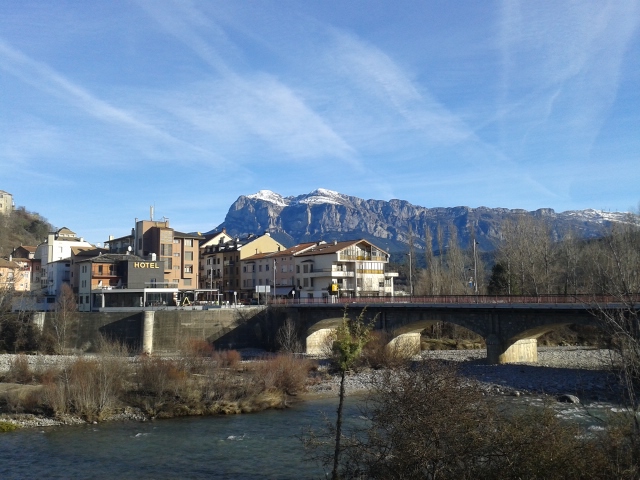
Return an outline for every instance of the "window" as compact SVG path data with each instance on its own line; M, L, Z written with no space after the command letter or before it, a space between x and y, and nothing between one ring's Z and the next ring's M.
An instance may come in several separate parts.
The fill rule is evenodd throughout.
M98 273L101 274L103 273L103 265L99 265L98 268Z
M184 257L186 261L192 261L193 259L193 252L189 251L184 253Z
M169 258L165 260L166 264L166 269L171 270L173 266L172 258Z
M259 265L259 272L262 272L262 265Z
M303 285L304 287L308 287L309 285L309 279L305 277L303 280Z
M189 279L184 279L184 286L191 286L192 284L192 279L188 278Z
M180 257L180 253L177 252L172 255L175 257Z
M184 242L184 246L189 247L193 247L193 239L185 239Z
M303 267L303 273L309 273L309 267L306 263Z
M300 266L298 265L296 265L296 273L300 273Z
M161 244L161 256L172 256L172 245L170 244Z
M185 273L193 273L193 266L191 265L185 265L184 270Z
M269 271L269 264L266 264L265 267L265 271Z

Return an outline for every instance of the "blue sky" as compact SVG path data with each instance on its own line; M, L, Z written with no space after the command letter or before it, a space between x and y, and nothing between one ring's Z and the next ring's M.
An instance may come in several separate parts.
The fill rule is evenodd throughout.
M376 1L288 0L238 1L52 1L6 0L0 3L0 189L13 193L16 203L41 214L57 227L67 226L93 243L129 233L135 218L148 218L151 204L157 218L166 217L180 231L207 231L222 222L230 205L241 195L268 189L289 197L324 188L367 199L402 199L424 207L455 206L569 210L589 208L617 211L637 209L640 196L640 1Z

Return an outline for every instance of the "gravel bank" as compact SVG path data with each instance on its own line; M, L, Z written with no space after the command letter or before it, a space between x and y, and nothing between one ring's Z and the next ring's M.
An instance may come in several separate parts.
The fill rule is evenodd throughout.
M583 347L539 347L538 352L538 364L530 364L486 365L486 350L426 351L421 353L421 358L434 359L457 364L461 373L471 381L475 381L489 395L531 395L535 396L568 394L577 396L583 403L607 402L614 403L620 394L617 378L607 369L611 362L611 351ZM22 427L37 427L80 424L85 422L77 417L67 417L56 419L38 417L31 415L1 415L0 421L8 421ZM377 372L369 370L347 376L345 385L347 394L354 394L366 391L372 377ZM55 356L35 355L26 357L31 368L42 369L74 360L74 356ZM339 388L339 377L335 376L309 387L309 394L337 395ZM145 421L147 417L135 409L126 409L121 413L113 416L110 420L122 420ZM0 355L0 373L6 372L17 355ZM135 361L135 357L130 357L130 361Z
M426 351L421 354L422 358L457 363L461 373L472 381L476 381L483 390L489 394L516 395L550 395L569 394L577 396L583 403L598 402L613 402L619 397L620 391L617 379L607 368L611 363L611 351L584 347L539 347L538 352L538 364L526 364L486 365L486 350ZM366 390L373 371L364 371L347 377L346 392L352 394ZM339 378L335 377L327 381L309 388L310 392L320 394L333 394L339 392Z

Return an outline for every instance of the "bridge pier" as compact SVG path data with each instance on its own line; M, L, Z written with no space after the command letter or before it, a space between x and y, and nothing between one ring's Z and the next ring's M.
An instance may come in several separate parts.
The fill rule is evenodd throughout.
M487 353L487 363L492 364L521 363L537 363L538 359L537 350L537 339L525 339L519 340L509 345L505 348L504 342L493 334L486 339Z
M152 354L153 350L153 341L154 329L155 311L144 311L144 315L142 325L142 353L148 355Z
M336 329L330 328L325 328L317 331L313 333L306 338L306 350L305 350L308 355L315 355L319 356L327 354L327 349L330 348L330 343L329 345L330 338L334 333Z
M392 352L398 352L396 353L415 355L420 353L421 341L421 336L420 332L414 332L402 334L394 338L387 344L386 348Z

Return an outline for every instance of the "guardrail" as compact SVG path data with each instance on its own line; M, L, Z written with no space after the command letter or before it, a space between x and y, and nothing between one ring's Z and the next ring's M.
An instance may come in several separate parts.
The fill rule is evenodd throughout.
M551 304L555 305L570 304L598 304L603 305L621 303L622 299L612 296L588 294L578 295L550 295L528 296L472 295L446 295L424 296L396 296L392 297L386 296L333 297L315 298L284 298L268 299L270 304L288 305L309 304L349 304L353 303L376 304L479 304L487 305L514 304ZM624 300L630 303L640 304L640 295L632 295Z

